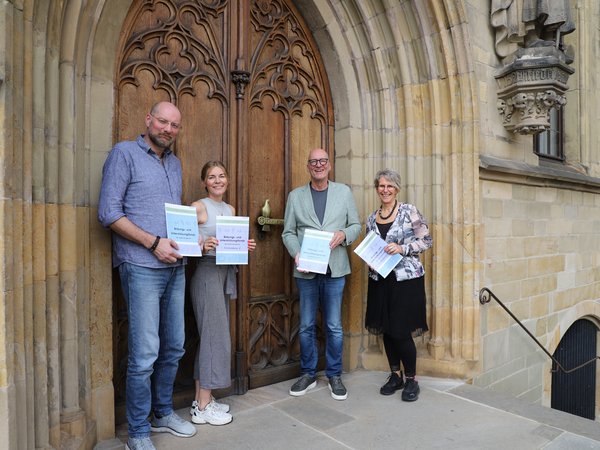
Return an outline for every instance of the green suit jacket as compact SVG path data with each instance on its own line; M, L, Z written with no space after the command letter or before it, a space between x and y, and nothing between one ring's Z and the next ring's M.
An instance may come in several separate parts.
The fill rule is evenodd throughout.
M309 183L293 190L288 197L285 210L284 223L284 229L282 235L283 242L293 259L300 250L305 230L309 228L323 231L334 232L339 230L344 231L347 240L331 251L329 262L332 277L339 277L349 274L351 270L346 246L350 245L359 235L361 226L354 198L350 190L346 185L329 181L326 206L322 225L315 212ZM294 276L300 278L313 278L315 273L300 273L294 267Z

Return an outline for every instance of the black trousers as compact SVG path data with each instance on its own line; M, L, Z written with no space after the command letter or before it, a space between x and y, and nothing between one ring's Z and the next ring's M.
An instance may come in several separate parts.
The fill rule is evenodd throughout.
M396 371L400 370L400 362L404 368L405 374L408 377L414 377L416 373L416 361L417 353L415 344L411 335L405 338L396 338L384 333L383 336L384 346L391 371Z

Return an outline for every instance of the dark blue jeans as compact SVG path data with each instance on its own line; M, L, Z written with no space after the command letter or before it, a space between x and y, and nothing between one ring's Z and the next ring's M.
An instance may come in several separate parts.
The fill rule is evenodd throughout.
M150 435L150 424L147 419L151 411L160 416L168 415L173 411L172 402L173 386L179 362L184 353L184 312L185 278L184 266L157 269L138 266L128 263L124 263L119 266L119 270L123 292L127 306L129 327L128 332L128 364L126 384L126 412L130 437L144 437Z
M296 278L300 301L300 325L299 334L301 354L301 373L315 377L318 359L318 351L316 339L316 331L317 309L320 305L326 334L326 377L341 376L342 368L343 334L341 319L341 308L345 277L332 278L328 275L318 274L311 279Z

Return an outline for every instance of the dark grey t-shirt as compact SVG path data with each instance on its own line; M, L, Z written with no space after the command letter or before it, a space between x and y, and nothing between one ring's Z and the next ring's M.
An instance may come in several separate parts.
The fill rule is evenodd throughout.
M312 188L312 184L310 187L312 196L313 203L315 211L320 223L323 224L324 215L326 207L328 188L322 191L318 191Z

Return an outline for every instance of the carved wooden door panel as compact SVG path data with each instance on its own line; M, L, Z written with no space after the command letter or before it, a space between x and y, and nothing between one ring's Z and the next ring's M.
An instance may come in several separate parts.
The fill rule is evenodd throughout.
M231 303L231 327L233 351L231 392L243 393L249 388L292 377L298 373L298 320L297 296L291 274L291 261L281 241L282 226L272 224L267 232L256 223L264 202L269 199L272 218L282 218L287 195L291 189L307 181L305 162L309 149L321 146L332 153L333 114L328 84L316 46L299 14L289 0L139 0L133 2L123 27L116 77L117 95L114 142L133 138L143 131L144 117L155 102L168 99L180 107L183 127L174 150L182 162L185 204L204 196L199 169L210 159L222 160L228 168L231 180L227 201L235 206L238 214L250 216L252 237L258 240L257 250L250 256L250 263L238 272L239 299ZM124 401L127 346L127 320L117 274L114 278L115 351L115 388L117 406ZM181 363L176 388L188 402L193 383L192 374L194 354L198 341L192 309L186 302L186 354ZM188 276L195 269L194 261L188 261Z
M246 183L250 216L253 224L265 201L269 200L272 218L283 218L285 203L289 190L307 182L306 159L311 148L321 147L333 151L332 136L333 118L328 85L318 52L306 27L292 5L284 1L251 1L247 43L248 69L250 76L246 98L247 123L245 127L247 152L240 150L247 160ZM248 332L249 370L250 388L292 377L298 373L299 350L298 333L298 302L292 275L292 261L281 242L282 227L270 225L270 230L263 233L259 226L256 235L262 237L252 258L249 274Z

